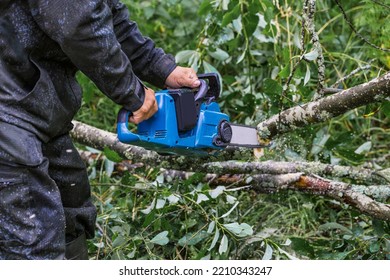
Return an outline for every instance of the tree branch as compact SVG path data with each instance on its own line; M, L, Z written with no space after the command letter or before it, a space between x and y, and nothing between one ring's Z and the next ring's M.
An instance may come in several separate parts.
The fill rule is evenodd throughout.
M324 94L325 82L325 66L321 43L320 43L318 35L315 29L314 16L316 9L316 0L307 0L304 2L304 6L302 18L302 27L307 29L309 33L311 41L313 45L313 48L317 51L318 55L317 59L316 59L318 67L318 80L317 93L314 99L322 98ZM303 38L302 41L303 43Z
M217 174L281 174L303 172L307 174L315 174L321 176L326 176L336 178L346 178L366 184L390 184L390 169L378 170L374 170L366 168L325 164L317 162L277 162L273 161L253 162L247 162L227 161L225 162L220 162L206 163L203 167L210 172Z
M80 144L94 148L103 151L106 147L119 154L123 159L127 159L137 163L140 162L150 165L183 170L191 170L207 162L218 161L224 161L234 159L246 160L245 159L253 158L252 149L238 148L226 149L208 157L195 157L173 156L162 156L155 152L139 147L122 143L118 140L117 135L94 127L78 121L73 121L73 128L70 134L73 139Z
M265 141L268 141L277 135L285 133L297 128L306 126L309 124L319 123L340 115L358 107L372 103L383 101L390 98L390 72L387 72L386 74L369 82L359 85L324 98L288 109L258 124L258 129L259 137Z

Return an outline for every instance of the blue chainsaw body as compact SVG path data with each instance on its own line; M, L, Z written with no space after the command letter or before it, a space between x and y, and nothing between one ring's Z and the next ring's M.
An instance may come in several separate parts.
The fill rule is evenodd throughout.
M220 136L221 123L229 123L229 116L221 112L219 105L214 100L219 96L219 83L214 78L218 79L217 76L211 78L212 83L206 84L202 79L202 85L198 92L186 88L182 89L164 90L156 92L156 99L158 106L158 110L151 118L140 123L137 127L137 132L133 132L129 130L128 119L131 113L123 109L119 112L118 119L117 130L118 138L121 142L146 148L146 149L153 150L161 154L190 155L206 155L212 150L219 150L225 148L226 144L221 143ZM210 74L203 74L208 76L202 78L210 79Z

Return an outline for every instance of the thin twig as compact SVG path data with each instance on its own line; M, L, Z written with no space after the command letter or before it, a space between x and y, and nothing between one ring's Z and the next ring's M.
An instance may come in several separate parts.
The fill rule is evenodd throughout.
M339 0L335 0L336 3L342 13L345 20L350 27L352 31L356 34L356 36L369 45L374 48L385 52L390 52L390 49L380 47L372 43L364 37L357 31L348 17L344 9L340 3Z
M354 70L350 73L347 75L343 77L337 81L332 85L329 87L334 88L338 86L338 85L351 77L358 73L362 71L367 70L371 68L371 65L369 64L358 68Z
M390 9L390 6L386 4L379 2L381 1L374 0L370 0L373 2L379 5L388 9Z

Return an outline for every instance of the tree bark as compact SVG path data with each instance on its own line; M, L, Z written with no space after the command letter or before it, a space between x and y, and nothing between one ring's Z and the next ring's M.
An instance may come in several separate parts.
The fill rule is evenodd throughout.
M247 162L227 161L225 162L204 163L204 169L217 174L280 174L302 172L309 174L315 174L321 176L336 178L347 178L359 182L363 182L366 184L390 184L390 169L376 170L360 167L345 166L319 163L320 162L278 162L274 161L252 162Z

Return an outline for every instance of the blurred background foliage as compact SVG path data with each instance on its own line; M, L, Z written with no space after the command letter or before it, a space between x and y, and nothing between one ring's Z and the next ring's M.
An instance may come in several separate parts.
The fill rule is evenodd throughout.
M90 243L91 258L103 259L282 259L291 258L328 259L390 259L390 223L374 220L330 199L287 192L271 195L258 195L247 189L236 189L234 185L215 189L199 180L199 174L185 181L163 179L158 168L144 167L119 175L113 172L114 162L107 159L103 165L93 162L89 168L94 197L99 210L97 237ZM234 122L255 125L282 110L312 100L317 88L318 71L312 44L307 34L304 39L304 52L300 42L303 1L272 0L164 0L124 0L131 14L131 19L137 22L141 31L167 52L175 55L178 64L195 68L199 72L218 72L222 80L223 92L219 102L224 112L229 114ZM351 29L348 22L365 38L380 48L390 49L390 4L388 0L341 1L347 20L334 0L316 1L315 27L320 39L326 67L325 78L326 87L345 89L368 81L390 70L390 54L373 47L362 41ZM378 169L389 167L390 101L358 108L325 123L302 128L276 139L272 147L266 150L262 159L316 161L336 164L365 166ZM79 73L78 78L84 89L84 102L76 119L103 129L114 132L117 112L120 108L104 97L86 77ZM293 68L305 52L308 59L300 61L288 84ZM110 157L107 151L100 154Z

